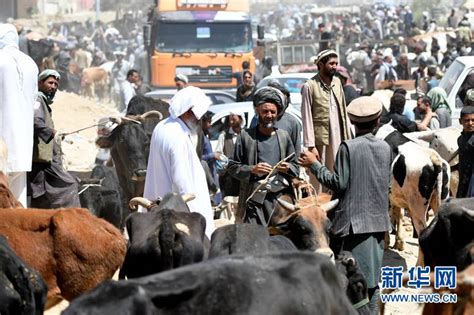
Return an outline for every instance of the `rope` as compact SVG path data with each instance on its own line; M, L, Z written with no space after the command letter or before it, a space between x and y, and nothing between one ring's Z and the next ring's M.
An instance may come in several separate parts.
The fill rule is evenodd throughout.
M86 184L83 189L80 189L82 190L78 192L78 195L82 194L85 191L89 188L92 187L101 187L101 184Z
M369 297L365 297L365 298L358 302L352 305L356 309L358 309L364 306L370 302L368 298Z
M285 162L291 158L295 155L294 151L292 154L281 160L272 168L271 172L267 175L263 181L260 181L259 185L256 188L252 193L247 199L246 202L248 203L252 198L257 191L262 187L267 184L269 179L275 172L280 165Z

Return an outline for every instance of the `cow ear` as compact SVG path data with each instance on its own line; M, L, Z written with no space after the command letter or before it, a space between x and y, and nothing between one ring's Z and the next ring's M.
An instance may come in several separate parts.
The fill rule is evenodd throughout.
M185 282L189 284L187 286L182 281L181 285L177 285L172 288L166 288L169 290L156 290L159 292L151 298L152 302L158 310L170 310L177 309L184 302L192 299L198 293L199 285L195 282Z

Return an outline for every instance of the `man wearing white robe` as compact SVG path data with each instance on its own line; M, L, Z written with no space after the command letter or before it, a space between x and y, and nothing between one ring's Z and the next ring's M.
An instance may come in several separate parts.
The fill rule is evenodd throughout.
M26 207L26 173L31 170L33 143L33 106L36 98L38 69L35 63L30 57L19 50L19 38L16 28L11 24L0 24L0 135L7 145L8 153L7 169L10 189L16 198Z
M155 128L152 136L144 192L144 197L152 200L170 193L184 194L193 192L197 197L188 203L190 210L202 214L206 220L206 235L210 237L214 229L213 216L207 184L204 172L193 142L197 135L198 121L207 110L211 102L202 90L193 86L189 86L177 92L170 102L170 117L159 123Z

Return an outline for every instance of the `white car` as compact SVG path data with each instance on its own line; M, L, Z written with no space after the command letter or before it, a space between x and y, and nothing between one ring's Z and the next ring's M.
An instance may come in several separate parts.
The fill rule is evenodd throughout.
M277 74L268 76L264 78L258 83L257 88L260 88L268 85L269 81L276 80L284 87L289 90L290 94L291 104L295 106L298 109L300 109L302 100L301 93L301 89L304 83L309 79L315 76L317 73L310 72L308 73L293 73Z
M252 102L238 102L236 103L230 103L225 106L211 105L208 110L214 113L211 122L211 127L209 131L210 135L212 149L215 150L219 134L227 128L226 124L226 117L232 114L238 114L242 116L244 120L243 123L243 128L250 128L252 120L255 116L254 106ZM302 122L301 115L300 111L296 108L290 105L286 111L288 113L296 118L296 119L302 128Z
M451 114L453 126L460 128L459 120L460 116L460 112L463 106L462 102L458 95L460 89L463 84L469 75L474 75L474 56L463 56L455 59L455 60L450 66L447 70L440 82L438 87L442 87L446 92L448 98L448 102L452 112ZM467 88L474 88L474 86L470 86Z
M227 92L218 90L202 89L207 96L211 99L213 105L232 103L236 101L236 96ZM175 89L159 89L146 93L145 96L154 98L155 99L160 99L164 101L169 102L176 93L178 91Z

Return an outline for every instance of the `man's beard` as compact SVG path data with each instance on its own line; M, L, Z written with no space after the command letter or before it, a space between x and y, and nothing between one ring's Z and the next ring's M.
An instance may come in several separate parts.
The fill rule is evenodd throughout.
M54 98L56 93L56 90L49 92L44 92L44 93L48 99L48 100L53 101Z
M327 70L327 75L330 77L334 77L337 71L337 69L329 69L331 70Z
M194 135L198 133L199 123L199 121L194 119L189 119L185 121L185 123L188 127L191 133L192 134Z
M262 117L258 116L258 120L259 124L263 126L265 128L270 128L274 127L274 124L275 120L264 120Z

